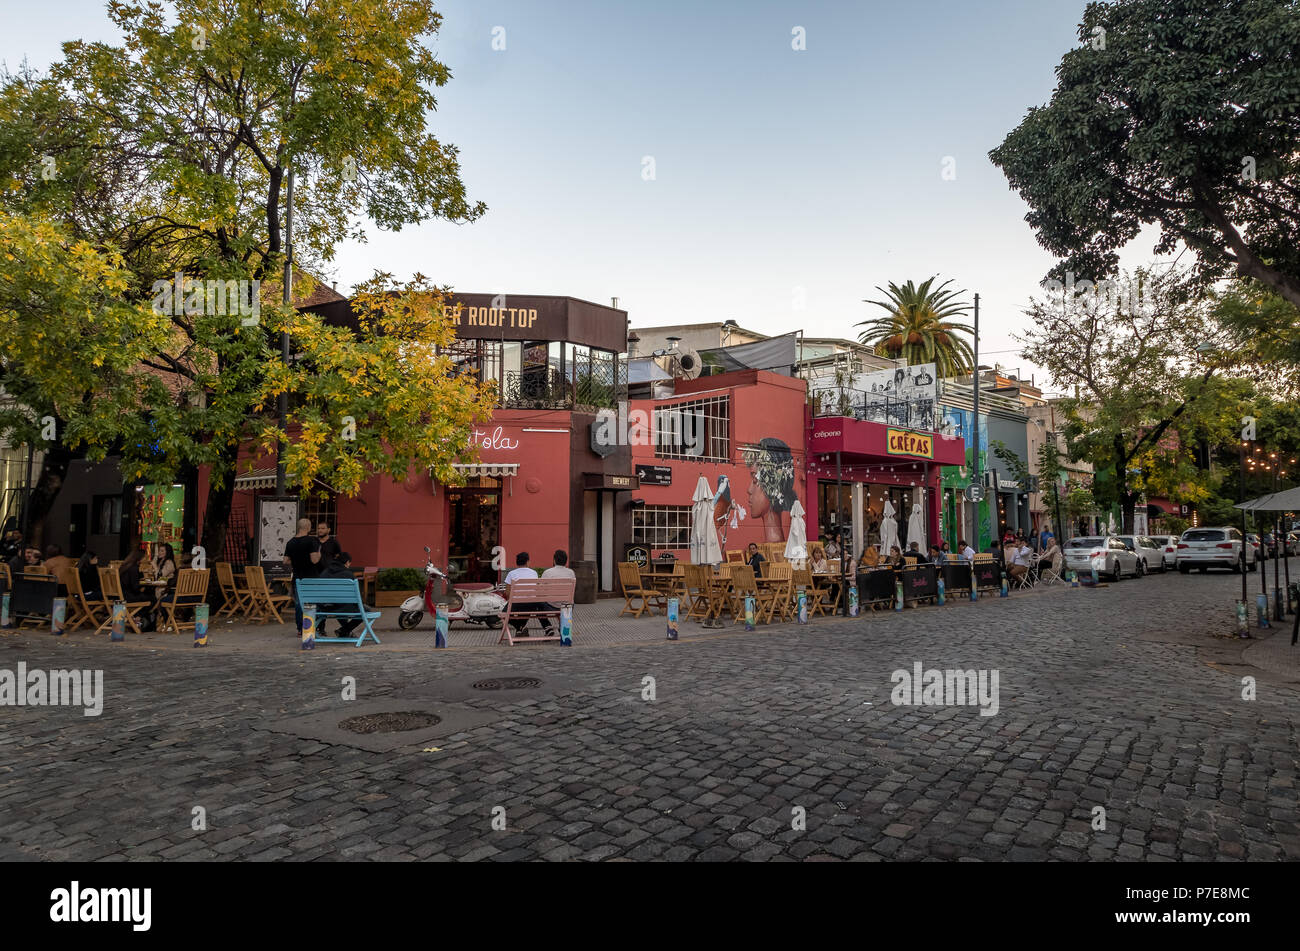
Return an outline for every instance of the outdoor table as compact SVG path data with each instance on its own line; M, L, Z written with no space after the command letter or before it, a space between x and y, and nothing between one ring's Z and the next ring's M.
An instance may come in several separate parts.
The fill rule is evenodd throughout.
M813 572L814 583L826 583L829 594L829 600L833 611L838 607L844 588L844 582L845 576L837 572Z

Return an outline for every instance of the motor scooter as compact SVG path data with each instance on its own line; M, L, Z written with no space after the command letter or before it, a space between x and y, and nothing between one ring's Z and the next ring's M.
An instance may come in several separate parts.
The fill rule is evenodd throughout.
M426 583L423 596L412 596L402 603L399 610L398 625L401 630L411 630L419 624L425 613L434 615L438 604L446 605L449 622L459 620L482 624L491 629L499 628L507 605L506 599L498 592L504 591L504 585L476 584L463 584L454 586L450 594L446 593L447 575L433 564L429 550L426 546ZM435 582L441 590L435 594Z

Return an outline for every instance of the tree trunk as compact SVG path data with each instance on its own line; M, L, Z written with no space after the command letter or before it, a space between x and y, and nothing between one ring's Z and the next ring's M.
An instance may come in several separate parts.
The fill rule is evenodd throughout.
M1135 532L1135 510L1138 493L1126 492L1121 494L1122 518L1122 524L1121 529L1124 534L1131 534Z
M55 442L44 451L41 470L27 502L27 545L44 550L45 545L45 522L65 482L73 453L61 443Z
M232 508L236 460L238 453L238 446L231 446L223 451L209 473L209 488L200 540L210 562L224 560L226 532ZM222 470L225 474L225 484L220 488L212 488L212 479Z

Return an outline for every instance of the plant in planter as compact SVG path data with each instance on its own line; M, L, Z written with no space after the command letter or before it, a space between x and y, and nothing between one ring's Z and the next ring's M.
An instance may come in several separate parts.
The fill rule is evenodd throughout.
M423 590L424 574L422 570L415 568L389 568L378 571L376 578L375 607L399 606L407 597L420 594Z

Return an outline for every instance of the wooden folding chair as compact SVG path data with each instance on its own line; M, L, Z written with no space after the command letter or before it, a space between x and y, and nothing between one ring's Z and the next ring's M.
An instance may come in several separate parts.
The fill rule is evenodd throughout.
M683 620L702 620L708 617L710 605L709 581L711 574L709 566L687 564L683 566L683 588L687 611L683 616Z
M745 617L745 608L744 604L746 597L753 597L755 601L755 621L762 621L764 617L769 617L774 592L770 589L764 589L757 586L752 568L747 565L731 567L732 592L731 599L731 610L736 623L742 622Z
M768 563L763 579L763 586L772 593L767 606L767 620L770 624L777 614L783 620L789 619L793 613L791 604L793 571L788 563L780 562Z
M176 583L170 600L164 599L161 603L165 620L159 631L165 634L170 628L176 635L180 633L181 624L186 624L190 631L194 629L195 621L178 622L175 615L176 610L195 609L206 600L210 574L209 570L182 569L177 574Z
M76 567L69 567L60 571L60 580L67 589L67 600L72 609L66 623L65 632L72 633L84 624L98 625L99 621L95 614L102 608L99 602L93 602L88 599L82 586L79 573Z
M277 623L285 623L280 611L291 604L293 600L291 595L278 595L271 592L267 583L263 569L259 566L246 566L245 571L248 595L248 619L261 624L273 618Z
M232 565L228 562L216 562L216 570L218 583L224 600L222 607L215 613L214 617L231 617L237 614L243 614L247 612L249 607L247 590L239 587L236 581Z
M660 592L644 588L642 583L639 566L634 562L620 562L618 566L620 579L625 599L625 605L619 616L631 614L638 619L646 610L652 615L656 614L655 603L663 597ZM632 602L639 599L641 603L635 607Z
M141 633L136 618L139 613L152 605L152 601L126 601L122 587L119 570L115 568L98 568L102 603L107 615L94 632L98 633L109 627L112 621L113 604L124 601L126 622L137 635Z
M746 560L744 550L727 550L726 555L726 561L729 563L737 563L744 564Z
M811 571L806 568L795 568L792 573L792 583L797 600L797 589L802 587L805 592L809 616L810 619L819 614L825 615L825 607L822 603L822 590L818 589L816 582Z

